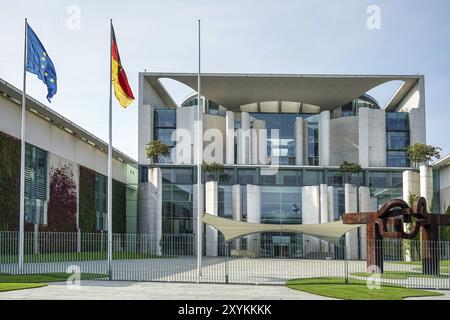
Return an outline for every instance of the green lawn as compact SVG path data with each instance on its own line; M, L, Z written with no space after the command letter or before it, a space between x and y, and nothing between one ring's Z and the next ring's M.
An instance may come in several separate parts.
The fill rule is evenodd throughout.
M379 289L369 289L367 286L365 281L351 280L351 284L344 284L344 278L334 277L321 277L319 278L291 279L287 283L287 287L296 290L302 291L327 297L349 300L402 300L407 297L436 296L442 295L443 294L424 290L404 288L384 285Z
M71 274L67 273L46 273L42 274L37 274L15 275L0 275L0 283L33 283L40 284L38 283L59 282L66 281ZM85 273L81 273L80 278L81 280L98 279L107 278L107 274Z
M48 285L44 283L0 283L0 292L25 289L37 288L42 287Z
M396 271L385 271L385 272L381 274L381 278L384 279L406 279L411 277L432 278L445 278L450 277L446 274L440 274L439 276L433 275L429 275L423 274L419 272ZM364 272L354 272L356 273L351 273L351 275L361 277L368 277L373 275L372 273Z
M28 254L24 256L24 260L26 263L39 262L50 262L73 261L82 261L105 260L107 259L107 252L72 252L70 253L46 253L34 255L35 254ZM136 259L160 259L175 258L172 256L162 256L143 253L115 252L113 254L113 260ZM18 255L9 255L7 256L0 256L0 263L17 263L18 259Z

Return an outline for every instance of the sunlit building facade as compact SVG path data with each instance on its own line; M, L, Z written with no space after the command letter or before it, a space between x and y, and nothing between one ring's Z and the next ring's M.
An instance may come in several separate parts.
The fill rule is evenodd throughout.
M214 161L224 164L224 173L216 177L203 173L203 210L208 213L240 221L276 224L316 224L339 220L343 212L374 211L388 199L404 197L404 171L412 168L405 150L409 144L426 142L424 76L301 75L204 74L202 78L204 154L213 155ZM176 104L160 79L171 79L197 90L197 80L195 74L140 73L139 78L139 156L138 232L143 233L180 235L196 233L197 206L196 155L197 146L195 121L198 108L197 94L193 93L180 104ZM321 251L321 240L307 235L281 233L260 235L256 255L267 255L281 257L308 257L308 250L293 250L291 244L316 243ZM365 231L361 228L347 234L343 240L347 245L347 257L351 259L362 258L365 254L364 243ZM386 105L380 106L376 99L367 94L371 89L392 81L402 81L401 85ZM204 254L210 256L221 255L221 235L204 226L205 242ZM169 145L171 150L171 156L147 159L144 146L151 140L160 140ZM349 175L343 173L339 167L344 161L360 164L361 172ZM249 248L252 235L239 239L238 246ZM211 144L215 145L215 152L210 152ZM177 147L184 143L181 153ZM191 139L186 142L186 133Z

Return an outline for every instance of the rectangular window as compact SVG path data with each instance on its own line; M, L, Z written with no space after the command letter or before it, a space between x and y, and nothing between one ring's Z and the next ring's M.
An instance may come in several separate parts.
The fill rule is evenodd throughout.
M404 132L390 131L392 132L387 132L387 148L391 150L405 150L409 144L409 134L408 132Z
M168 128L172 128L176 127L176 113L175 109L156 109L154 114L155 116L154 122L154 126L157 127L164 128L162 127Z
M406 151L387 151L387 166L390 167L408 167L409 165L408 161L407 160L407 156Z
M372 187L391 187L388 182L389 178L389 173L387 172L370 172L369 177L369 186Z
M307 170L304 172L304 176L303 185L307 186L316 185L323 183L323 171L311 170Z
M25 221L35 224L40 224L44 223L45 214L44 210L47 199L48 152L44 150L28 144L26 144L25 153Z
M256 170L250 169L239 169L238 172L238 183L242 185L249 184L255 184L257 183L256 174Z
M386 131L387 163L389 167L409 167L409 160L406 153L406 150L410 142L409 139L410 134L409 130L409 126L408 113L404 112L386 112Z

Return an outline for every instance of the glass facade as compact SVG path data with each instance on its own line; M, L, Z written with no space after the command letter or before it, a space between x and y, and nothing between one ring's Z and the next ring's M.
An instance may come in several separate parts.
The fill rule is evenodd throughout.
M270 157L278 157L278 164L295 164L295 139L294 134L296 117L300 117L310 119L308 127L308 145L310 134L311 136L311 146L309 147L313 156L318 155L318 150L317 145L318 141L317 122L317 117L311 116L311 114L283 113L250 113L251 117L260 120L265 121L267 130L267 155ZM270 130L278 130L278 136L274 133ZM275 163L274 159L271 163Z
M269 186L261 186L261 223L278 224L299 224L302 222L301 203L301 187Z
M307 157L308 165L319 165L319 139L318 120L318 116L314 115L306 118L307 124Z
M162 234L188 234L193 232L193 168L162 168L162 191Z
M409 130L409 126L408 113L404 112L386 112L386 135L387 139L386 143L387 149L387 167L409 167L409 160L407 156L406 150L410 142L409 139L410 134Z
M170 146L171 152L176 143L172 140L172 134L176 129L176 109L154 109L154 130L153 134L154 140L158 140ZM154 163L172 163L171 156L159 156L158 159L154 159Z

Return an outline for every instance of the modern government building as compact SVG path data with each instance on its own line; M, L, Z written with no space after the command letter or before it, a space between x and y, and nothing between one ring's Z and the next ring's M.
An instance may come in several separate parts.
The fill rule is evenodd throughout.
M224 165L224 172L214 180L203 174L203 212L245 222L276 224L318 224L339 220L344 212L374 211L391 198L409 199L410 194L425 196L441 213L450 203L450 158L446 157L432 165L414 169L406 154L407 145L426 142L426 117L424 77L419 75L392 76L380 75L285 75L263 74L203 74L201 91L203 111L202 122L204 155ZM139 73L138 161L114 150L113 217L113 232L151 234L159 240L165 234L176 236L196 233L197 217L197 192L196 167L198 150L197 133L197 74ZM30 97L27 101L26 214L27 228L56 231L101 232L105 228L106 198L107 144ZM0 230L17 230L20 146L20 91L0 79ZM232 244L254 252L256 256L293 257L308 257L312 249L327 253L329 242L307 235L284 233L244 236ZM360 228L350 232L342 240L347 246L347 257L353 260L365 257L365 231ZM402 81L402 84L386 105L381 105L366 92L391 81ZM222 255L222 242L220 234L209 226L204 226L204 254L208 256ZM178 106L161 79L171 79L192 88L193 93ZM146 143L159 139L170 146L171 156L148 159L145 152ZM362 172L348 176L338 169L344 161L361 164ZM59 190L66 190L71 197L62 199ZM164 245L156 244L158 250L165 250Z

